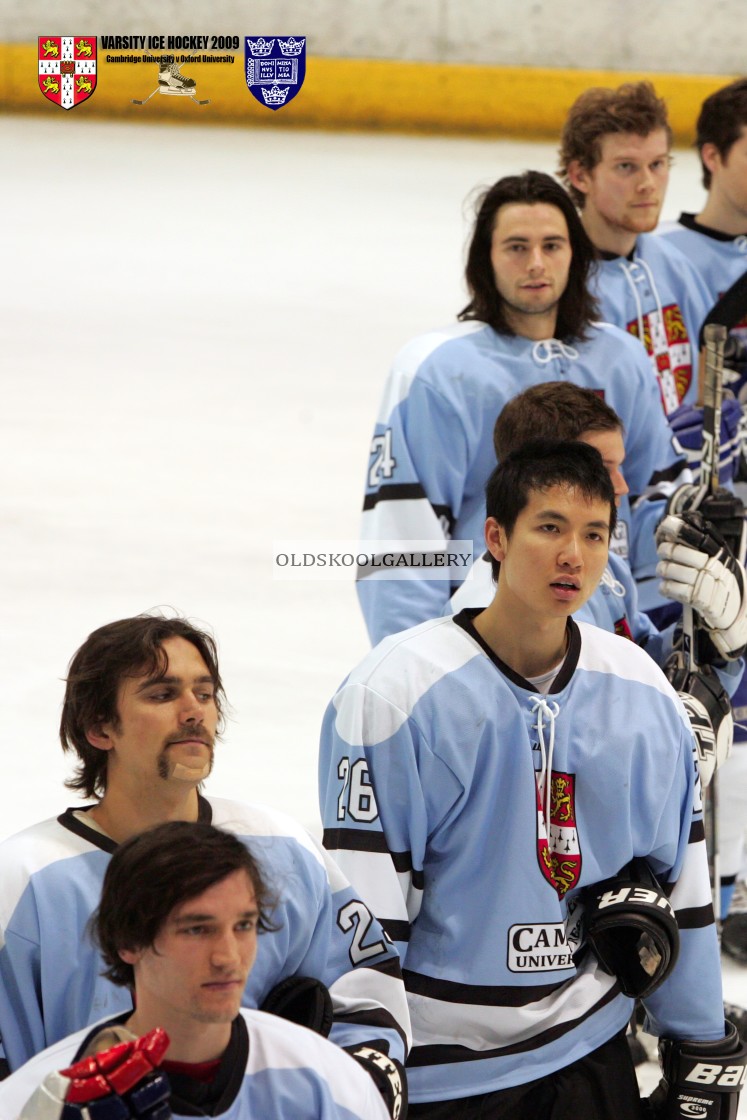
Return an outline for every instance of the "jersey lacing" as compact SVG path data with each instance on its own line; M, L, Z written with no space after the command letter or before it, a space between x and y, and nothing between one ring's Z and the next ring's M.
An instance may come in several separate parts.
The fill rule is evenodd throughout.
M543 806L546 834L550 836L550 816L552 781L552 761L554 749L555 725L555 720L559 713L559 705L554 701L548 701L543 695L535 695L530 697L532 704L532 712L537 714L537 722L536 726L541 757L541 768L538 780L538 786ZM546 747L544 736L545 721L549 721L549 742Z
M734 240L734 246L742 253L747 254L747 235L738 235Z
M647 346L642 305L636 286L647 278L655 301L660 323L664 330L664 316L659 294L651 268L643 258L637 256L631 261L622 258L616 262L622 270L635 302L639 336L642 345ZM668 416L680 403L672 372L670 371L671 389L675 397L670 401L663 385L663 380L666 375L664 371L659 370L653 354L653 339L652 337L650 357L662 390L662 403Z
M641 302L636 285L647 278L656 303L656 307L661 321L663 322L663 310L651 268L646 261L639 257L635 257L632 262L625 259L620 259L616 262L622 270L633 295L636 306L640 342L645 342L644 322ZM639 269L645 275L637 274Z
M564 343L556 339L552 338L543 340L537 341L533 348L532 355L535 361L539 364L547 364L555 358L562 357L572 360L579 358L578 351L571 346Z
M606 586L616 597L624 597L625 593L625 586L618 580L617 580L609 566L606 566L600 581L600 586Z

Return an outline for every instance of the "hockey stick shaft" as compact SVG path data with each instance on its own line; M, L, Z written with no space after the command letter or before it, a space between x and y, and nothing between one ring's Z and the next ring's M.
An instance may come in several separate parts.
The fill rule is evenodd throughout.
M692 508L697 508L708 493L715 494L719 487L720 441L721 415L723 392L723 361L727 330L720 324L708 324L704 329L705 351L705 367L703 421L703 438L700 489ZM718 832L718 774L714 772L704 796L704 811L708 857L714 912L717 921L721 918L720 895L720 866ZM688 607L683 610L684 649L689 652L691 669L695 669L695 643L697 624L692 609Z

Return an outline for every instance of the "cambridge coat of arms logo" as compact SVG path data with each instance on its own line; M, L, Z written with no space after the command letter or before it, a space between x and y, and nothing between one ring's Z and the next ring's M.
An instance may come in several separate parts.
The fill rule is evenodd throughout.
M304 81L306 68L306 38L290 36L284 40L281 36L270 37L245 37L246 82L251 93L259 103L275 111L289 103L299 92Z
M70 36L39 36L38 41L38 81L40 90L45 97L64 109L69 110L91 97L96 87L97 53L97 37L88 35Z
M540 793L537 789L537 849L539 864L543 874L561 898L579 882L582 860L576 823L575 804L575 775L557 771L551 771L550 821L546 822Z

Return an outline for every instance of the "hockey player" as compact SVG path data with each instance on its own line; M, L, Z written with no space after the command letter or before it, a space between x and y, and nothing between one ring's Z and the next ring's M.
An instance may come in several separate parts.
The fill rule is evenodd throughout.
M586 286L594 252L568 195L550 176L533 171L499 180L481 198L468 253L466 278L471 298L456 325L413 340L395 357L376 424L367 479L362 531L364 541L470 539L476 556L483 550L484 484L494 463L492 432L495 417L507 401L529 385L550 380L571 381L599 392L620 416L628 433L628 478L633 498L623 500L615 550L630 556L637 576L654 575L656 560L653 548L643 548L637 565L638 543L653 541L653 529L662 512L662 503L638 499L669 493L676 486L683 465L659 405L658 385L641 346L620 328L595 322L596 308ZM381 579L375 572L358 579L357 590L372 641L442 613L453 589L444 581ZM634 532L629 528L634 504Z
M335 1016L330 1038L341 1046L366 1043L403 1061L408 1019L398 958L376 921L330 859L296 822L267 807L203 796L199 788L209 774L225 699L213 639L183 619L144 615L107 624L91 634L71 660L61 720L62 747L77 754L79 768L67 785L93 802L27 829L0 844L0 1033L12 1071L41 1050L98 1019L129 1009L128 993L100 975L100 959L82 932L97 903L103 876L116 845L165 820L207 821L230 830L250 845L281 894L275 916L284 932L265 941L244 993L245 1007L260 1007L278 983L295 974L319 979L330 989Z
M127 841L115 851L105 873L100 905L91 923L110 981L133 994L127 1011L68 1036L32 1059L0 1086L0 1114L6 1119L48 1120L96 1117L153 1118L204 1116L274 1120L385 1120L388 1112L373 1082L349 1056L321 1036L270 1014L241 1008L242 994L265 943L283 935L273 921L271 891L277 884L265 879L257 861L237 836L204 823L166 822ZM390 1061L388 1073L398 1093L398 1114L404 1116L400 1073Z
M703 103L696 127L696 145L701 161L703 185L708 192L705 204L698 214L683 212L677 222L665 223L656 231L684 254L698 270L706 286L711 304L716 302L732 284L747 274L747 78L741 78L711 95ZM737 381L727 369L725 382L745 397L744 384L747 379L747 300L745 310L732 331L731 348L731 363L738 376Z
M626 329L643 341L659 380L664 410L671 415L682 403L699 404L699 330L709 308L708 294L696 269L672 245L650 235L657 225L669 178L671 138L665 102L657 96L651 83L642 81L611 89L596 87L586 90L571 107L562 132L558 170L580 210L584 228L602 257L591 285L604 319Z
M713 919L691 732L684 710L658 666L635 644L568 617L590 596L604 571L615 518L615 492L598 451L580 443L534 443L498 465L488 482L485 539L499 576L491 605L422 624L381 642L348 677L327 709L321 736L320 791L326 843L372 902L401 949L415 1040L408 1064L410 1117L561 1120L639 1120L641 1106L624 1032L637 988L627 978L622 943L616 965L597 947L594 929L599 912L638 895L632 882L615 890L621 869L640 856L662 882L679 924L679 959L658 988L644 998L650 1031L661 1038L665 1081L654 1104L656 1115L671 1116L681 1095L712 1117L734 1116L746 1058L731 1024L724 1028L718 946ZM642 952L652 981L667 954ZM656 890L647 895L661 916L668 907ZM607 923L610 939L616 941L615 919Z
M615 411L593 391L566 382L535 385L513 398L500 413L494 425L494 451L499 462L534 438L578 440L596 447L609 471L618 504L628 489L624 474L625 447L623 427ZM745 661L738 655L747 642L747 577L741 564L729 553L722 560L687 546L676 536L683 522L669 522L667 535L670 546L683 545L678 551L678 566L666 561L672 575L667 590L677 595L677 603L689 595L688 605L694 606L724 652L719 656L714 648L714 662L722 685L730 695L737 689ZM663 668L671 655L678 630L675 622L662 631L639 609L637 588L627 560L611 552L600 584L574 617L635 640ZM471 578L459 586L448 606L453 614L467 606L486 607L494 595L491 555L485 551L473 567ZM722 698L712 693L704 681L703 701L707 701L713 736L700 774L706 783L714 767L713 746L721 726L724 739L717 761L724 761L731 739L731 721ZM711 552L718 553L719 547L712 537ZM692 597L697 586L699 597Z
M682 213L677 222L665 223L658 230L668 244L674 244L698 270L705 283L712 305L742 277L747 278L747 78L741 78L710 95L703 103L696 125L696 145L701 161L703 187L708 191L704 207L696 214ZM747 857L744 840L745 804L747 800L747 685L744 681L735 698L735 747L719 795L719 840L722 887L721 912L725 916L722 934L722 949L743 963L747 963L747 913L729 913L736 881ZM723 384L738 395L743 404L747 401L747 299L724 321L730 328Z

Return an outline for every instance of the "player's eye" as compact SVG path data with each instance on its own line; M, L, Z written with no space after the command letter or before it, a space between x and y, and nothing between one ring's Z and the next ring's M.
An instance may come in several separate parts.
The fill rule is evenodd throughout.
M256 919L245 919L237 924L235 928L237 932L252 932L256 926Z

